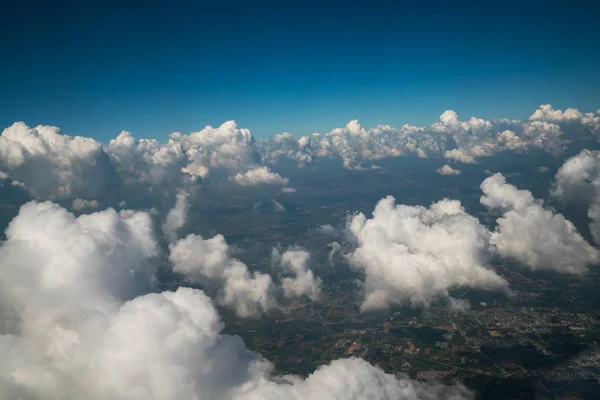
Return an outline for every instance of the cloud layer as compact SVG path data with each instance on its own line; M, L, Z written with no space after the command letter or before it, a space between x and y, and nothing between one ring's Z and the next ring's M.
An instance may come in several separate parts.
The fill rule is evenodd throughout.
M476 163L478 159L506 151L522 153L535 149L559 155L570 141L592 137L600 140L600 116L599 112L583 113L575 109L555 110L549 105L543 105L526 121L499 119L490 121L474 117L464 121L452 110L445 111L436 123L426 127L403 125L400 129L385 124L369 129L362 127L357 120L350 121L345 127L334 129L330 132L297 138L287 132L256 141L248 129L238 127L234 121L228 121L217 127L208 126L199 131L186 134L177 132L170 134L167 144L153 139L135 139L130 132L122 132L105 147L94 139L63 135L57 127L39 126L32 129L20 121L5 129L0 138L0 172L19 182L37 198L44 199L63 198L98 198L98 194L117 184L141 184L149 186L163 186L171 190L201 181L214 182L229 181L234 184L249 186L264 184L287 185L290 181L270 168L283 158L294 160L301 166L309 165L319 158L339 158L345 168L358 170L366 168L376 160L412 154L422 157L435 156L459 163Z

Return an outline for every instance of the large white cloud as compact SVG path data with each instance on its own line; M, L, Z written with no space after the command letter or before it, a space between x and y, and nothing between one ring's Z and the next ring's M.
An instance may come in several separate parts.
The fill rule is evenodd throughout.
M2 271L0 278L0 297L7 300L10 307L23 317L21 329L33 329L39 325L51 324L64 317L68 318L75 308L102 311L110 308L114 299L128 300L154 287L155 269L149 259L157 254L150 216L145 213L125 210L118 213L112 209L77 217L55 204L48 202L43 203L31 202L22 206L17 217L10 223L6 231L7 240L0 249L0 264Z
M600 109L595 112L583 113L576 109L569 108L563 112L563 111L554 109L549 103L545 105L541 105L539 109L532 114L529 119L533 121L541 121L564 125L573 128L581 130L586 130L598 137L600 136Z
M257 354L248 351L240 338L221 334L223 325L209 298L199 290L182 287L175 292L142 294L151 287L152 259L157 251L150 216L141 212L108 210L76 218L55 204L34 202L24 205L6 232L7 239L0 247L0 304L3 316L10 315L15 319L3 318L0 325L0 398L61 400L152 399L160 400L278 398L313 399L462 399L473 398L472 393L460 385L445 386L434 383L420 383L403 376L390 375L364 361L356 359L339 360L322 367L305 379L294 376L278 379L272 376L273 366ZM208 248L212 263L219 263L223 256Z
M286 132L269 137L265 140L258 140L258 146L259 150L264 156L265 161L275 164L279 158L284 157L297 161L299 166L303 167L311 163L315 155L311 145L311 141L308 136L304 136L298 139L293 135Z
M265 183L274 183L287 184L286 179L260 165L261 157L255 145L255 140L249 129L239 128L234 121L229 121L216 128L209 126L200 131L191 133L187 135L177 132L170 134L168 143L162 144L155 140L142 139L137 142L129 133L124 132L109 143L107 151L119 171L130 180L147 183L158 184L167 181L184 182L191 179L200 178L205 179L209 178L219 180L221 174L230 177L232 182L244 185L255 185Z
M73 137L61 133L59 128L50 126L39 126L32 128L21 122L17 122L4 130L0 136L0 168L12 178L21 182L35 196L45 198L54 198L80 196L90 196L94 197L104 190L111 181L111 175L112 167L102 148L102 144L94 139L77 136Z
M370 219L361 213L349 219L348 229L357 241L357 248L348 255L350 262L366 272L364 309L380 308L406 301L419 304L426 303L439 296L447 296L449 289L455 286L473 287L495 290L506 290L508 283L487 267L490 232L475 218L466 213L459 201L445 199L433 204L428 208L417 206L396 205L393 197L389 196L379 201Z
M556 173L554 185L551 192L553 196L567 203L574 203L580 205L588 206L596 201L600 196L600 152L584 149L577 155L566 160Z
M497 221L497 226L491 237L491 243L501 256L516 259L532 269L549 269L565 273L584 273L589 265L600 261L598 251L585 241L572 223L552 210L545 208L541 200L536 200L528 190L519 190L514 186L507 183L503 175L496 174L482 181L481 188L484 194L481 198L481 203L493 210L500 210L504 213Z
M123 131L115 139L111 140L106 150L113 164L125 182L134 183L143 183L153 185L159 185L174 179L178 185L184 176L180 170L186 166L186 158L185 151L181 143L171 140L166 144L161 144L155 139L143 139L137 140L128 132Z
M588 207L588 216L591 220L590 227L590 231L596 243L600 244L600 152L584 149L578 154L565 161L556 174L555 178L555 182L551 191L551 195L565 203L581 207Z

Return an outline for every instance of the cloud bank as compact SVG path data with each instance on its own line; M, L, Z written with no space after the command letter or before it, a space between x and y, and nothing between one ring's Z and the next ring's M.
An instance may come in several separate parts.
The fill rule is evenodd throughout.
M136 139L130 132L123 131L105 147L96 140L79 136L73 137L62 134L58 127L42 126L31 128L20 121L4 130L0 138L0 172L21 183L35 197L41 199L70 198L93 198L116 185L143 185L173 190L202 182L226 182L246 186L266 184L286 186L290 181L271 169L282 157L294 160L301 167L312 164L319 158L341 159L344 168L358 170L372 167L372 162L388 157L398 157L411 154L421 157L437 156L455 162L476 164L481 157L489 157L501 152L524 153L533 150L541 150L556 155L560 154L571 141L586 138L600 139L600 116L599 112L583 113L575 109L555 110L549 105L542 105L525 121L498 119L490 121L474 117L464 121L452 110L445 111L434 125L419 127L406 124L399 128L383 125L368 129L355 120L330 132L297 138L287 132L257 141L248 129L238 127L234 121L228 121L217 127L208 126L199 131L186 134L177 132L170 134L167 144L153 139Z

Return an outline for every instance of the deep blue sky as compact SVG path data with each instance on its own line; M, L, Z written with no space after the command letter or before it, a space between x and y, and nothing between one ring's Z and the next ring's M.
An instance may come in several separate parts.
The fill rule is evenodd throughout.
M447 1L395 2L292 2L214 1L207 3L104 1L41 2L3 1L0 13L0 127L5 127L20 119L31 125L44 124L58 125L68 134L91 135L105 142L125 129L140 137L156 137L164 141L171 131L190 132L231 119L260 137L286 131L298 134L325 132L357 117L366 127L378 124L432 124L445 109L454 109L462 116L525 118L541 103L550 103L559 108L575 107L587 112L600 108L600 31L598 2L571 2Z

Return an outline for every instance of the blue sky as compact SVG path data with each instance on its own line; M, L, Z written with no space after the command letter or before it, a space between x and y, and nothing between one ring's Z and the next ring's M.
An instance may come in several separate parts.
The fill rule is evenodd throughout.
M433 123L445 109L455 109L464 119L471 116L525 118L541 103L550 103L558 108L575 107L587 112L600 108L600 28L597 22L599 7L592 2L520 2L502 1L388 3L384 2L249 2L223 1L216 4L197 2L193 5L174 2L79 2L15 2L2 5L0 45L0 126L5 127L20 119L31 125L47 124L60 126L67 134L92 136L106 142L124 129L139 137L154 137L164 140L171 131L191 132L232 119L259 137L287 131L298 135L327 131L357 117L364 125L409 123L419 125Z

